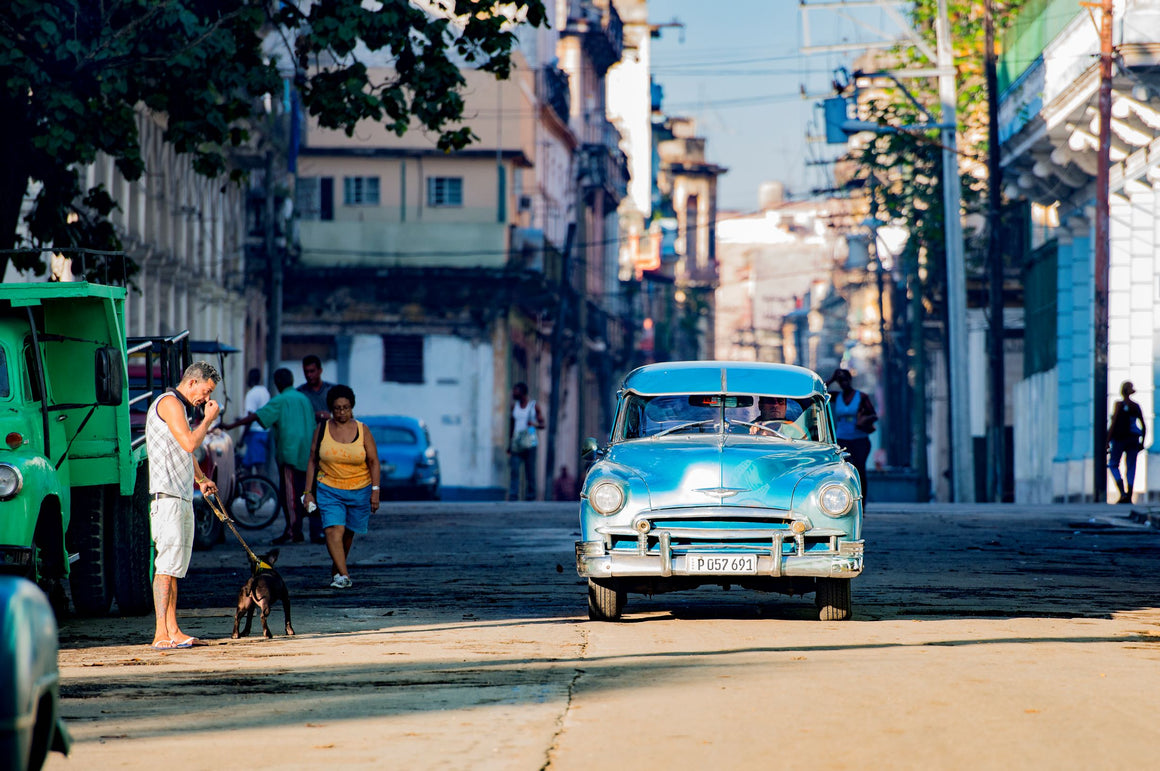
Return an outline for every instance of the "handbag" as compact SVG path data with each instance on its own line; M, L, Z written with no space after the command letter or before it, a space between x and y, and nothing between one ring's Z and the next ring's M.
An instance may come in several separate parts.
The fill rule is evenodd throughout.
M876 412L869 398L866 394L860 392L861 398L855 418L855 428L863 433L870 434L876 430L875 424L878 419Z
M538 446L538 440L533 426L517 432L513 436L512 444L514 452L524 452L533 449Z

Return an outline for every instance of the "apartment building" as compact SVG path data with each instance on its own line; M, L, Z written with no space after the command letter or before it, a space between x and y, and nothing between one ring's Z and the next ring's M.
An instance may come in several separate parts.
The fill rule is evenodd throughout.
M1114 4L1113 40L1117 54L1112 79L1110 205L1110 255L1107 393L1094 393L1096 175L1099 126L1098 30L1085 8L1058 0L1027 2L1009 22L1002 42L1000 132L1006 199L1024 207L1019 262L1024 274L1026 327L1023 377L1013 393L1016 501L1029 503L1093 499L1095 472L1106 462L1100 447L1106 426L1093 426L1092 400L1106 399L1109 409L1125 379L1133 382L1148 425L1153 427L1156 413L1158 329L1155 291L1160 282L1160 238L1154 224L1160 212L1160 198L1154 192L1160 169L1160 0L1127 0ZM1140 456L1136 482L1137 498L1160 496L1159 456L1151 450Z
M601 364L590 356L614 335L608 304L615 295L616 207L623 195L624 159L604 112L604 73L620 55L618 18L612 5L578 1L551 5L548 29L522 30L511 79L498 82L487 74L465 69L465 120L479 139L464 150L445 153L419 128L399 137L374 124L360 125L352 136L308 124L297 160L298 255L286 271L282 359L295 367L303 354L316 353L323 359L325 379L352 385L360 415L407 414L424 419L441 456L445 492L450 496L501 498L507 489L507 437L512 384L525 381L547 417L553 401L552 424L538 454L538 490L550 489L548 454L577 474L581 436L599 435L607 416L598 408ZM566 245L570 225L575 232L571 254Z

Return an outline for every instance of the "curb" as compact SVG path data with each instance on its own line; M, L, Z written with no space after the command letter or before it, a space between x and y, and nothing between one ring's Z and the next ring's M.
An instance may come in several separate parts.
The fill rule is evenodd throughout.
M1133 507L1128 517L1131 521L1148 525L1154 529L1160 529L1160 506L1150 506L1146 507Z

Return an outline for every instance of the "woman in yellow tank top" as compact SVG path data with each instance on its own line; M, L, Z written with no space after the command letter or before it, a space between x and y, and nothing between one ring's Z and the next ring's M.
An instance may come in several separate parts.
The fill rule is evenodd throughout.
M314 503L320 511L328 549L333 562L333 588L344 589L353 586L348 573L347 559L356 533L363 534L367 532L370 514L378 509L380 465L375 441L366 426L353 418L354 392L346 385L336 385L331 387L327 396L327 404L332 417L315 429L307 475L307 490L303 500L308 509Z

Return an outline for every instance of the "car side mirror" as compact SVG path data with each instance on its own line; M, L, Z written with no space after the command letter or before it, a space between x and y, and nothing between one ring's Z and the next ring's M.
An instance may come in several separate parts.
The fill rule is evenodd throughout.
M96 350L94 366L95 378L95 400L99 405L118 406L122 403L124 394L124 370L118 349L111 347L101 347Z
M581 456L586 459L599 455L600 451L600 447L595 438L589 437L584 440L581 447Z

